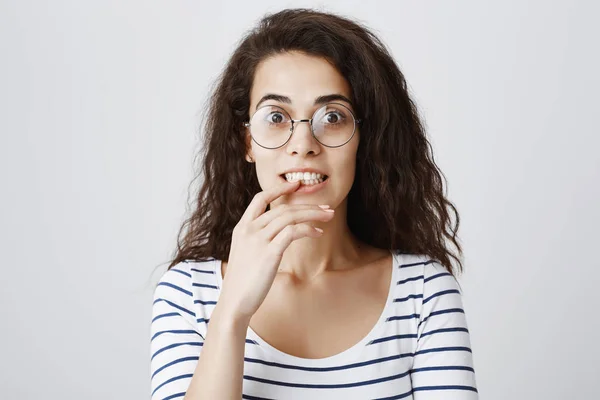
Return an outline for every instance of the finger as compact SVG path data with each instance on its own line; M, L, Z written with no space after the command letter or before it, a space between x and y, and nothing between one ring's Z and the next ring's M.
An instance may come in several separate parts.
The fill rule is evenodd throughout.
M292 241L305 237L318 237L322 235L313 227L307 224L301 223L302 224L288 225L278 233L270 243L269 245L279 258L281 257Z
M310 210L297 210L285 213L282 215L276 218L270 223L262 229L261 234L265 238L270 241L285 228L289 225L294 225L312 221L323 221L323 222L331 220L334 213L329 211L309 209Z
M272 221L286 212L290 212L293 210L308 210L310 209L318 211L329 208L330 207L327 205L299 204L282 204L264 213L254 220L252 224L256 230L260 230L266 226Z
M299 186L300 181L290 182L285 181L285 182L274 186L256 194L246 209L239 222L249 223L265 212L267 206L273 201L281 196L295 191Z

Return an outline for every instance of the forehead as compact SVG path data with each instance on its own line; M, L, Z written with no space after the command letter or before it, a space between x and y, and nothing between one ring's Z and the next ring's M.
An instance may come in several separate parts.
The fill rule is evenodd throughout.
M275 55L260 62L256 70L250 95L251 109L255 109L257 103L264 94L273 93L289 97L292 101L291 107L302 108L312 107L315 97L331 94L343 94L350 99L351 89L347 81L334 66L321 57L311 56L296 52L290 52Z

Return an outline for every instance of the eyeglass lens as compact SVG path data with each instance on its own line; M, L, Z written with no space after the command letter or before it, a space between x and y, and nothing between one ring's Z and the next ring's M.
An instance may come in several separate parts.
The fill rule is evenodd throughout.
M282 108L273 104L259 108L255 113L250 122L250 131L253 138L259 145L269 148L275 148L280 147L288 141L292 133L292 128L296 129L300 122L292 122L292 117ZM329 103L318 109L313 116L312 125L314 135L319 142L326 146L336 147L346 143L353 135L355 128L355 120L351 111L343 105L335 103Z

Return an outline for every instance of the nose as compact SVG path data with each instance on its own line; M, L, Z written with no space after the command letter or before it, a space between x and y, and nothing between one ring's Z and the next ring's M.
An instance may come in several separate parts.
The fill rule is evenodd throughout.
M318 154L320 151L320 143L313 137L311 123L310 125L310 120L295 121L294 123L292 135L286 147L288 154L292 154L296 153L300 155L313 154Z

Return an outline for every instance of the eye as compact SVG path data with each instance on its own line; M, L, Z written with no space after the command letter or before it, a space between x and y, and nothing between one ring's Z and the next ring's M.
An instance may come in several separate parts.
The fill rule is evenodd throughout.
M272 124L281 124L279 123L285 122L286 118L285 115L280 112L272 112L267 115L267 121Z
M337 111L331 111L333 112L328 112L324 117L324 122L327 124L337 124L341 122L345 117L343 114Z

